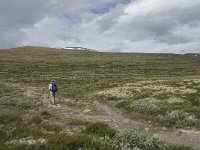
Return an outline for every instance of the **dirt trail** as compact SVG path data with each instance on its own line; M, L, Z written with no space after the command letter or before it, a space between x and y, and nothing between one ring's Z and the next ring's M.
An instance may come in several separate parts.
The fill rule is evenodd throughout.
M136 128L145 129L143 130L148 129L148 130L153 136L170 143L178 144L182 144L184 145L193 147L195 149L200 149L200 131L192 130L186 130L180 129L168 130L165 128L160 129L160 128L153 127L149 125L140 123L136 121L130 119L123 116L121 111L119 109L115 108L114 108L108 104L104 104L97 101L95 101L96 106L97 106L108 114L108 116L112 118L114 123L115 122L118 125L120 129L131 129Z
M48 93L45 87L42 88L38 90L37 88L33 87L27 87L22 89L23 93L27 96L30 97L34 97L37 99L36 102L40 109L44 109L49 110L51 113L52 111L64 120L68 118L72 118L84 120L89 121L102 121L107 123L114 128L118 130L128 129L132 129L136 128L139 129L143 129L147 131L154 136L160 139L170 143L181 144L193 147L195 149L200 149L200 131L192 130L187 130L175 129L173 130L156 128L151 126L147 124L143 124L125 117L119 109L115 108L110 105L109 104L97 101L96 100L92 102L86 102L86 104L87 108L74 108L60 105L58 99L58 105L56 106L52 106L48 97ZM93 113L93 109L91 108L95 108L105 113L102 115ZM68 99L64 99L65 103L69 101L74 102L73 100Z
M115 123L120 130L127 129L136 128L140 128L145 125L143 124L142 124L133 120L126 118L122 115L122 112L118 109L113 107L108 104L105 103L101 103L97 101L94 101L95 106L96 106L107 114L107 117L111 118L113 123Z
M166 128L159 128L153 127L150 125L140 123L123 116L121 111L119 109L115 108L114 108L108 104L99 102L100 101L95 101L91 104L93 108L94 106L98 109L102 110L106 115L92 115L91 111L90 114L84 113L84 111L82 110L78 110L61 107L54 107L58 113L64 117L69 117L69 114L73 117L88 121L102 121L107 123L114 128L118 130L131 129L142 129L146 130L155 137L167 142L177 144L182 144L188 146L190 146L197 150L200 149L200 131L192 130L186 130L178 129L170 130Z
M117 122L121 129L131 129L135 128L146 129L154 136L162 140L166 141L170 143L178 144L182 144L184 145L193 147L195 149L200 149L200 131L192 130L185 130L181 129L167 130L168 131L159 128L153 127L149 125L145 124L142 124L138 122L127 118L123 116L121 111L115 108L112 108L112 107L105 104L99 103L101 102L96 102L99 107L106 112L112 117L115 122Z

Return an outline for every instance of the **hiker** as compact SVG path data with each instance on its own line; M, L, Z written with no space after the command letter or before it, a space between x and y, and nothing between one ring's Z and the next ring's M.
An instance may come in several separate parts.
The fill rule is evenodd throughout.
M49 85L50 97L50 98L52 105L55 105L55 99L56 93L58 89L58 88L56 83L53 79Z

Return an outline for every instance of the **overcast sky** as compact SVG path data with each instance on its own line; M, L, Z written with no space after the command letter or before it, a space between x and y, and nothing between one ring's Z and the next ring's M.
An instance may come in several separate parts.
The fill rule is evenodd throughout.
M177 53L200 52L200 0L0 0L0 48L6 48L30 45L33 46L60 47L84 47L94 49L101 51L130 52L164 52Z

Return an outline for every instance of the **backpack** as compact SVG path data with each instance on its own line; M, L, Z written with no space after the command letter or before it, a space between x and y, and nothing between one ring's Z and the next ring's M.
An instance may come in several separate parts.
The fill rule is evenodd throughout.
M53 92L57 92L58 88L56 84L57 83L52 83L52 86L51 91Z

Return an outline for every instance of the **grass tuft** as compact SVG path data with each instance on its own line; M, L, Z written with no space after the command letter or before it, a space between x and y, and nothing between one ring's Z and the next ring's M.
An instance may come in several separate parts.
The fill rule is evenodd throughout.
M113 137L116 133L116 131L110 127L109 126L108 124L101 122L94 122L96 123L91 123L86 126L85 133L95 135L104 137L106 136Z

